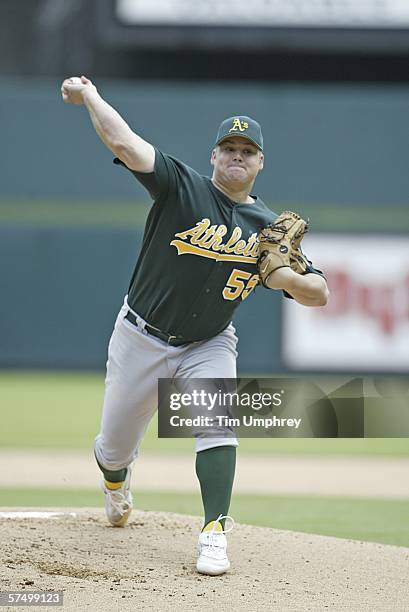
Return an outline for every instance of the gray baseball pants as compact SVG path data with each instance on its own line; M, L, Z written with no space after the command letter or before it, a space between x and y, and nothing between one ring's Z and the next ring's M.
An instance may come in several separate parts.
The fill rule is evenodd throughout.
M113 471L124 468L131 464L137 456L140 444L150 421L157 410L158 402L158 378L236 378L237 337L232 323L223 332L208 340L178 347L173 347L147 333L144 329L145 322L138 316L138 328L125 318L129 310L126 299L117 317L113 333L109 342L105 392L100 433L95 440L95 452L98 462L108 470ZM237 439L226 429L226 438L221 430L215 438L196 438L196 451L199 452L213 447L229 445L238 446Z

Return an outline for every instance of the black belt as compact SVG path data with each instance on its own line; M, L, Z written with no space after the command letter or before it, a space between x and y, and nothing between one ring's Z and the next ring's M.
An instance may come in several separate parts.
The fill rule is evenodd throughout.
M168 334L146 323L144 327L148 334L149 334L160 339L166 343L171 346L180 346L192 343L179 337ZM139 327L136 316L129 310L125 317L127 320L137 327Z

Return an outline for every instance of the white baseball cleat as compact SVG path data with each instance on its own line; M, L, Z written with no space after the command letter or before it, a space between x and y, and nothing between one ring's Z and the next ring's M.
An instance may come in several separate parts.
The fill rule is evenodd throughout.
M225 534L232 530L234 525L232 517L220 515L217 520L209 524L205 529L210 526L210 530L200 532L198 544L199 557L197 563L197 571L200 573L214 576L224 574L230 567L230 563L227 554L227 540ZM233 522L231 526L228 530L224 530L220 522L221 519L228 519Z
M125 480L119 488L115 489L108 489L105 484L105 481L102 482L102 487L105 497L105 509L108 520L113 526L122 527L126 524L133 508L133 497L130 489L131 471L132 473L131 466L128 466Z

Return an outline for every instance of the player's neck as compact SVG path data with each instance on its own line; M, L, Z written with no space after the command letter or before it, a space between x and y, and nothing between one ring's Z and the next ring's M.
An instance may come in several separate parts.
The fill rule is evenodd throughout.
M223 193L230 199L235 202L239 203L243 203L250 204L255 202L254 198L249 195L253 184L247 185L245 189L238 189L238 190L234 187L221 183L213 176L211 180L214 186Z

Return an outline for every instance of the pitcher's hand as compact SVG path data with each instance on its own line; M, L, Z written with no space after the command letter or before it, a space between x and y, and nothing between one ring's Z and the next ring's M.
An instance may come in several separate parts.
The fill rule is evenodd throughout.
M97 91L91 80L90 80L84 76L79 77L71 77L63 81L61 88L62 97L64 102L73 104L80 105L84 104L84 95L89 91Z

